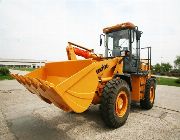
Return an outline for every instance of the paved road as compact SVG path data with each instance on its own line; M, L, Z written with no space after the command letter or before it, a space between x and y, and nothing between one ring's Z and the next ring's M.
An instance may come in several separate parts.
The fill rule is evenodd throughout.
M158 77L156 78L160 77L165 78L178 79L178 77L168 76L155 75L155 77Z
M156 99L155 105L152 110L147 111L143 110L137 105L133 105L128 119L125 125L117 129L109 129L105 126L100 118L100 114L97 106L91 106L89 110L81 114L69 113L64 112L53 105L49 105L40 100L40 99L27 91L24 87L19 84L14 80L9 81L0 81L0 140L55 140L78 139L78 140L85 139L96 139L105 140L118 139L128 140L135 139L142 140L146 139L175 140L180 140L180 88L176 87L161 86L157 86Z

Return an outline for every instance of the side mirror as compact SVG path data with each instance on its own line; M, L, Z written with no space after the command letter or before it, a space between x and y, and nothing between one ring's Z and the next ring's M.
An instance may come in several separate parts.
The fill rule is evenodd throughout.
M106 35L102 34L100 36L100 47L102 44L102 36L106 37L104 36Z
M100 38L100 47L102 44L102 38Z
M141 36L141 34L144 32L140 31L136 31L136 39L139 40L140 40Z

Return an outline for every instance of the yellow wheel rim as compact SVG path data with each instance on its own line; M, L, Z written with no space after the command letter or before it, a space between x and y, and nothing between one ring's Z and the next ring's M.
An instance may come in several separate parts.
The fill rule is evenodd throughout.
M150 98L150 102L153 103L155 95L154 91L154 87L152 86L151 85L150 92L150 96L149 94Z
M125 112L126 113L128 105L128 99L125 91L120 91L120 92L117 97L115 106L115 110L116 114L120 117L124 116Z

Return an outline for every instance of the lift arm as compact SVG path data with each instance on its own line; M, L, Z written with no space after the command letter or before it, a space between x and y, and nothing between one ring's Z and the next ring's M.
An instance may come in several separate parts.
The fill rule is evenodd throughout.
M68 58L68 60L77 60L77 59L76 55L84 57L86 59L92 58L93 59L98 60L102 57L100 56L99 56L92 51L94 51L93 49L89 49L76 44L71 42L68 42L68 45L66 49ZM76 47L73 47L74 46Z

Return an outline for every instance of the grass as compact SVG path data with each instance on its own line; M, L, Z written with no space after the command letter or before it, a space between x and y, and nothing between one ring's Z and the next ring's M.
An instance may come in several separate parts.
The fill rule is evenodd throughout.
M13 68L13 70L17 70L26 71L32 71L36 69L34 68Z
M157 84L160 85L164 85L173 86L180 87L180 83L176 83L176 80L178 79L166 78L161 77L157 78Z
M9 75L6 75L0 74L0 80L10 80L15 79ZM32 68L12 68L15 70L28 71L32 71L36 69Z
M10 80L15 79L9 75L0 75L0 80Z

